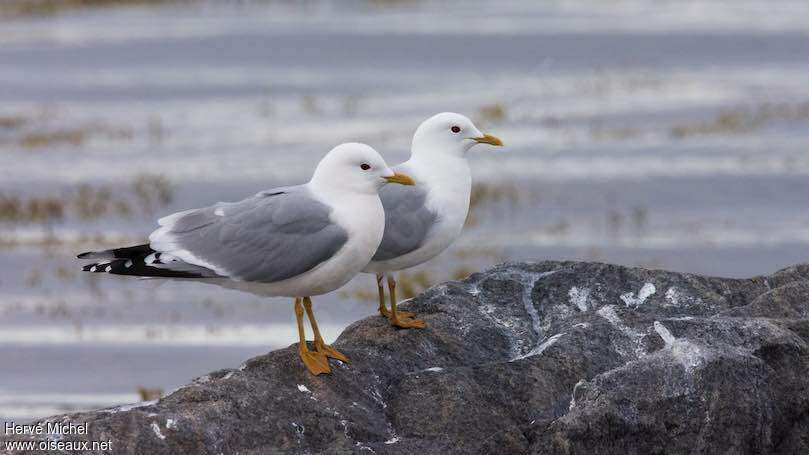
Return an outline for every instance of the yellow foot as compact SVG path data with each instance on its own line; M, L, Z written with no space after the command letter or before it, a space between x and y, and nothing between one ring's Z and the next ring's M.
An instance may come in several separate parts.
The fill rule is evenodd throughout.
M426 327L426 323L424 321L402 316L402 312L397 312L397 318L391 318L390 321L393 326L406 329L414 328L418 329L422 329Z
M315 345L317 352L321 353L326 357L335 359L344 362L348 363L349 359L343 354L338 351L329 345L322 342L317 342L316 340Z
M327 374L331 372L326 356L321 352L314 352L306 350L307 351L300 350L299 353L302 361L312 375Z
M405 318L414 318L416 314L412 312L397 310L397 316ZM389 319L391 318L392 314L387 308L380 308L379 311L381 315Z

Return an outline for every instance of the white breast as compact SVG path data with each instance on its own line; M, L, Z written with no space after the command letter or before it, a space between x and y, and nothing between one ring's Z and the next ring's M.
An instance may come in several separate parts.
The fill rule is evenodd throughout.
M431 259L440 254L459 237L465 223L468 212L471 189L471 171L467 162L463 157L448 156L441 159L435 157L428 163L422 163L417 160L407 161L408 170L416 181L424 185L428 190L426 203L428 208L438 214L437 223L432 227L424 244L415 250L401 256L384 261L374 262L364 270L368 272L383 272L400 270L415 266Z

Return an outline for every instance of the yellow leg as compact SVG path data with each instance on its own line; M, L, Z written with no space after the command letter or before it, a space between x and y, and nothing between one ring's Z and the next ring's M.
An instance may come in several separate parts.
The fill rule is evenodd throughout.
M299 336L299 354L302 361L312 375L317 375L330 372L327 359L322 353L309 351L305 337L303 322L303 318L304 310L301 304L301 298L295 298L295 312Z
M398 312L397 308L396 287L396 282L392 277L388 277L388 283L391 306L391 313L390 320L392 325L402 328L416 328L421 329L426 327L426 323L421 320L414 319L415 314L408 312Z
M315 346L317 351L328 357L345 362L349 361L347 357L329 345L325 343L321 335L313 313L311 299L308 297L304 297L303 304L307 314L315 336Z
M379 303L379 311L381 315L389 319L391 318L392 314L387 308L385 298L384 283L383 283L385 276L384 274L377 274L376 276L378 289ZM403 311L399 311L398 314L400 317L411 318L415 317L415 313Z
M381 315L387 318L391 317L390 316L390 312L386 309L384 285L383 283L384 275L382 274L376 274L376 279L378 288L379 306L378 310Z

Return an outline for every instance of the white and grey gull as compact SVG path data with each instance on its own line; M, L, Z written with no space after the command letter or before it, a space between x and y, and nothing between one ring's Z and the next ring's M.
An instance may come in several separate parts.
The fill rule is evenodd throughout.
M413 180L405 174L393 172L374 149L364 144L348 143L335 147L319 162L309 183L267 190L238 202L220 203L207 207L179 212L159 219L160 227L150 235L148 244L80 254L78 258L102 260L82 267L85 271L135 276L195 280L249 292L261 296L284 296L293 298L299 336L299 355L309 371L314 375L331 372L326 357L347 361L346 356L324 342L316 323L311 304L311 296L328 293L344 285L367 265L383 238L385 216L378 192L387 182L413 186ZM305 340L303 320L305 310L314 333L314 351L310 351Z
M421 264L437 256L453 243L460 235L468 214L471 191L471 171L465 154L476 144L504 145L499 138L481 132L470 119L460 114L445 112L433 116L421 123L412 138L411 155L409 160L393 168L396 172L401 172L411 176L416 182L415 186L401 187L388 186L380 190L380 197L385 211L386 221L383 239L377 251L364 271L376 274L379 299L379 312L390 320L394 326L404 328L424 328L425 322L413 318L413 313L397 311L396 282L391 273ZM387 276L391 309L387 309L385 303L384 281Z

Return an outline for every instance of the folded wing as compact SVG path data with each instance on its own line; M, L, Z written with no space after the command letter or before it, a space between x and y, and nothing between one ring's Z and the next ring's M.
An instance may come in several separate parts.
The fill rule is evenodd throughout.
M385 185L379 193L385 213L385 226L383 238L372 261L379 261L391 259L408 253L417 249L425 243L432 228L438 219L438 215L427 207L427 191L421 186Z
M331 208L314 198L305 187L299 186L265 192L239 202L231 203L220 203L210 207L182 212L160 219L161 228L150 235L150 245L152 249L186 264L211 270L217 275L245 281L272 282L284 280L305 273L333 256L348 240L348 232L330 219Z

